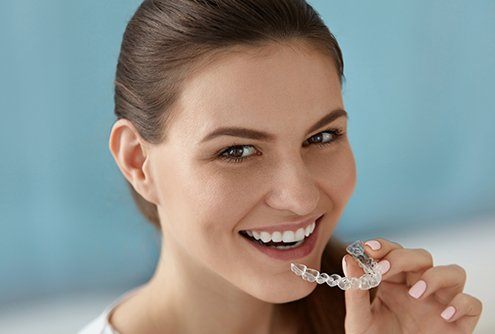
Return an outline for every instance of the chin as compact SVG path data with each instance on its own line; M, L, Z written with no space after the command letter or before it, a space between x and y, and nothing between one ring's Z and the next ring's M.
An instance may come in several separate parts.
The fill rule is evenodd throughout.
M313 292L317 288L317 283L311 283L303 280L299 277L294 276L293 279L289 280L289 283L284 284L276 285L272 283L264 289L256 291L255 297L268 303L278 304L292 302L303 298L307 296Z

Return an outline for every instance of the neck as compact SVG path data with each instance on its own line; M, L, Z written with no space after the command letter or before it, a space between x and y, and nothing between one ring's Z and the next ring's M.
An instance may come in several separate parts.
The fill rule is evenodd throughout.
M200 265L183 250L171 242L162 243L162 250L157 268L152 278L141 292L140 298L136 298L135 307L125 314L122 312L120 318L116 312L113 322L115 327L123 333L127 333L124 328L133 328L128 332L171 333L177 332L184 333L240 333L269 334L289 326L276 311L274 304L265 302L247 294L205 267ZM130 323L132 318L141 318L132 325Z

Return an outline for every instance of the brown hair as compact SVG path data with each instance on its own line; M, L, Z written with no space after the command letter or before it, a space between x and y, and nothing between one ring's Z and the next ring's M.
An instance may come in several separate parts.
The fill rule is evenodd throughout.
M342 53L336 40L313 7L303 0L144 0L129 21L124 33L115 77L115 113L117 119L124 118L132 122L141 137L152 144L163 143L167 138L167 126L172 120L172 107L177 99L183 82L197 70L220 54L227 54L238 46L260 48L269 44L296 41L304 42L333 59L341 85L344 80ZM297 320L300 325L299 333L344 333L345 304L343 291L322 284L306 297L289 303L277 304L277 309L285 315ZM344 254L343 247L335 240L331 240L323 253L321 271L342 274L341 259ZM127 180L128 186L139 210L159 230L160 222L156 205L145 200Z

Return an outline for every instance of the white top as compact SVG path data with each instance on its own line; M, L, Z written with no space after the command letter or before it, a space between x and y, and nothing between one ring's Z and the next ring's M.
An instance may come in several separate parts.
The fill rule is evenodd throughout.
M109 323L109 316L112 311L122 302L136 293L143 286L139 286L126 292L120 296L104 309L102 313L95 319L88 324L76 334L121 334Z

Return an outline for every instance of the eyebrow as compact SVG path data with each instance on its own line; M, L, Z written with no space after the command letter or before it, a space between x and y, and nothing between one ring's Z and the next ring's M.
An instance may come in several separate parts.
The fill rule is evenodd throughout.
M240 127L220 127L204 137L200 142L201 143L208 141L216 137L221 136L232 136L251 139L268 141L273 142L275 139L275 135L262 131ZM307 135L332 122L336 119L340 117L346 117L348 120L348 114L345 110L341 109L337 109L332 111L323 117L312 126L308 130L306 134Z

